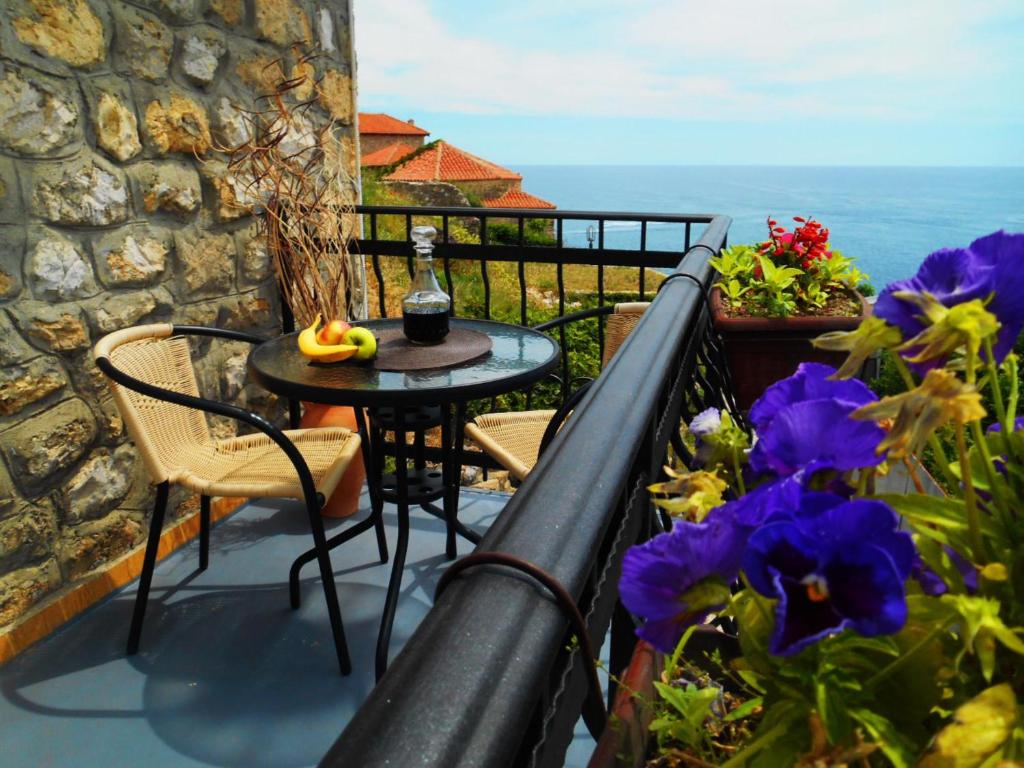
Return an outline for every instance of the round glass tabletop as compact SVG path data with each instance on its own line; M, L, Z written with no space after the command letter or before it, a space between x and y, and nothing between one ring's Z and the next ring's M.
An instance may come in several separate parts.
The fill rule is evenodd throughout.
M401 372L377 370L371 366L348 361L327 365L313 365L297 350L297 332L283 335L256 346L249 356L249 369L255 381L279 396L328 404L359 406L404 405L432 405L476 399L511 391L536 382L558 365L559 347L555 341L542 333L524 327L487 320L452 318L450 324L486 334L492 341L492 351L476 359L451 367ZM383 329L402 325L398 318L364 321L357 324L379 333Z

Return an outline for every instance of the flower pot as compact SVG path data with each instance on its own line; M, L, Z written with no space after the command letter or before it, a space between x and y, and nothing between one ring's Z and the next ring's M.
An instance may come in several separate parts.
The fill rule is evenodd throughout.
M846 353L815 349L810 341L825 332L854 330L871 311L870 306L863 296L856 294L861 306L861 315L845 317L825 316L762 317L756 316L728 317L725 312L724 300L720 289L714 288L711 294L711 307L714 326L723 340L739 407L746 411L768 386L793 374L800 362L816 362L839 367L846 358Z
M354 457L340 482L321 510L321 514L326 517L337 518L349 517L358 511L360 498L366 475L362 454L360 453ZM300 424L300 428L331 427L344 427L356 432L358 428L355 411L352 407L326 405L315 403L303 403L303 414Z
M645 641L640 640L636 645L628 667L620 678L621 684L617 692L607 727L601 736L588 764L588 768L639 768L647 764L651 749L649 727L655 713L651 703L655 701L654 681L661 675L665 667L664 655ZM705 667L704 660L716 651L726 662L740 654L737 638L709 626L701 626L692 634L684 653L698 666ZM707 671L713 675L718 669L708 666ZM724 687L729 690L730 685L726 680Z
M664 665L662 654L646 642L640 641L636 645L628 667L621 677L621 681L607 725L588 764L588 768L638 768L646 763L648 746L649 726L653 716L653 708L647 703L654 700L654 679Z

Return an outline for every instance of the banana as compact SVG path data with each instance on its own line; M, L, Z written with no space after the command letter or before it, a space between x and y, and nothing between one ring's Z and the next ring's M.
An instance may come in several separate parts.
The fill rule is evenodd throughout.
M298 338L298 345L301 353L314 362L335 362L344 360L355 355L358 350L358 346L345 344L335 345L320 345L316 339L316 333L322 319L318 314L313 323L301 331Z

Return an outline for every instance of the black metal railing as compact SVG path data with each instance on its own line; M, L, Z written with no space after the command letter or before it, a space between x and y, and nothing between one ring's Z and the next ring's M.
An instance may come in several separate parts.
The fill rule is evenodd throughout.
M617 602L617 583L626 547L651 535L659 524L645 489L657 477L681 421L703 407L730 403L729 383L711 326L705 291L713 276L707 259L724 245L730 219L722 216L672 218L707 225L694 243L676 255L673 276L664 282L643 318L479 544L475 552L500 552L536 565L562 584L578 605L597 648L610 628L612 669L619 669L634 641L632 620ZM569 623L555 601L535 583L501 566L480 566L453 579L323 761L327 766L560 766L587 697L589 660L570 636ZM549 255L593 264L594 252L570 249ZM441 256L479 258L474 249L452 244ZM534 252L490 250L486 258L534 258ZM387 244L373 239L363 242L363 253L384 252ZM620 263L638 256L616 251L608 257ZM445 216L466 215L456 209L437 209ZM565 213L552 216L592 218L598 215ZM507 217L524 213L503 211L493 214Z

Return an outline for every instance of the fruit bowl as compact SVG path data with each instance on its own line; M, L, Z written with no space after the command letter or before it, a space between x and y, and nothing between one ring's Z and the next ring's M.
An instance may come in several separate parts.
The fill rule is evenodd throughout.
M312 324L301 331L298 337L298 346L301 353L313 363L331 363L352 360L359 362L370 360L376 355L377 343L375 336L369 329L352 325L344 321L334 319L321 326L321 317L319 314Z

